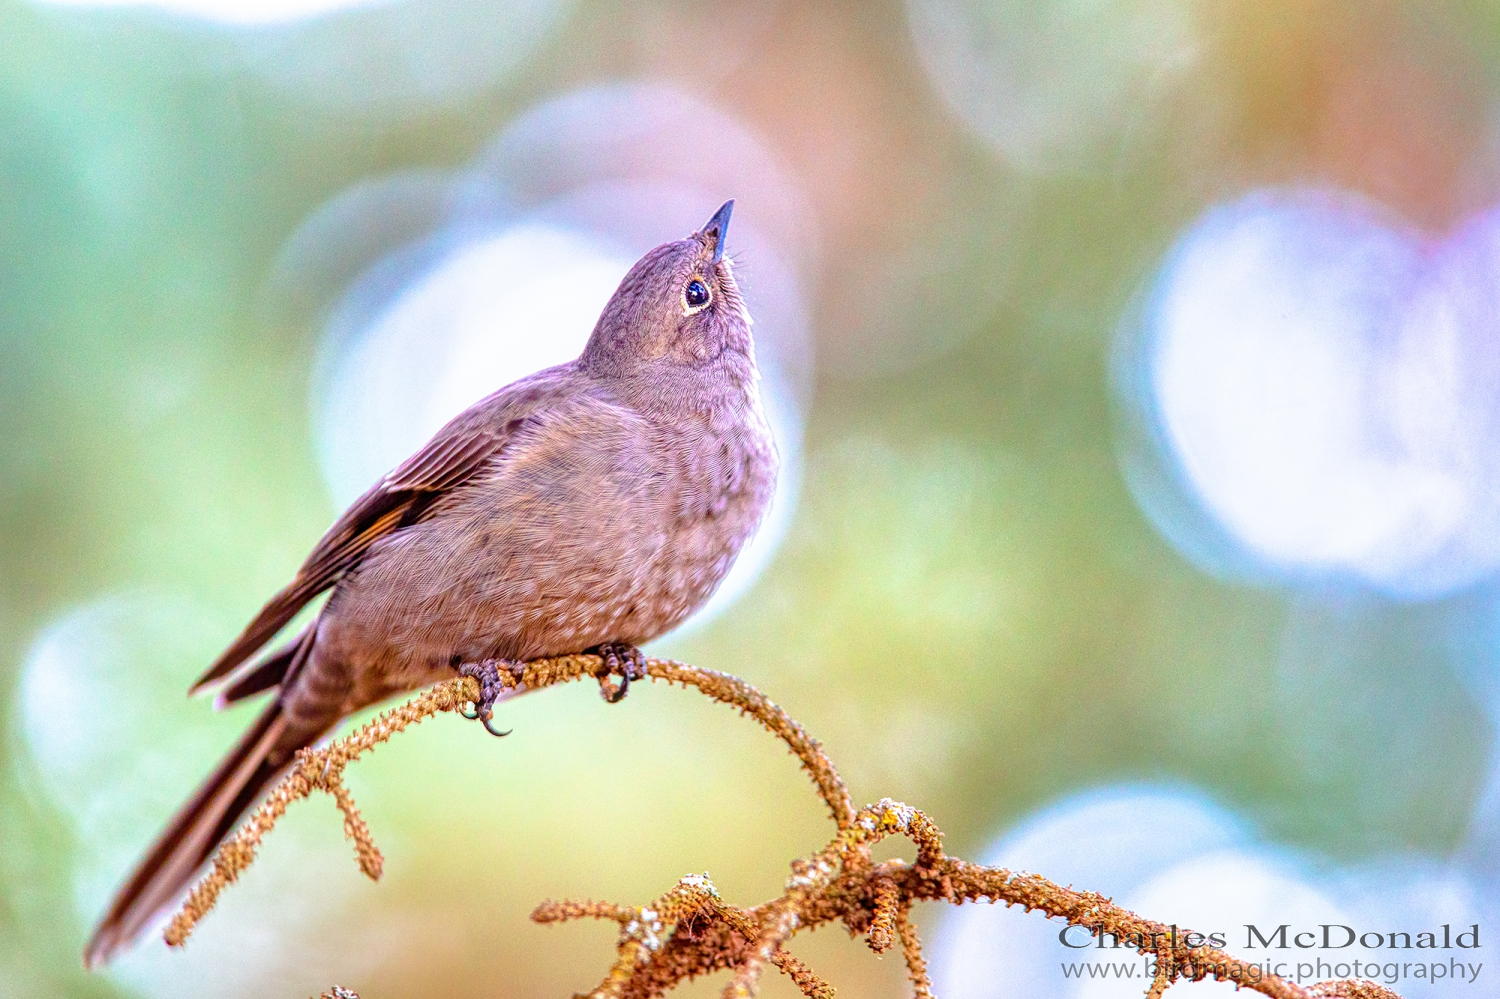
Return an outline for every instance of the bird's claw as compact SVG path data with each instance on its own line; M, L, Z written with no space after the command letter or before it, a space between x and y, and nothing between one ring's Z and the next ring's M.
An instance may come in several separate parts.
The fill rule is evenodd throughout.
M468 720L480 720L485 729L492 735L502 737L510 734L511 730L500 731L492 726L493 705L502 693L511 686L503 683L500 678L498 666L501 661L488 659L481 662L465 664L458 669L459 676L474 678L479 685L481 692L478 700L472 702L472 711L459 707L459 713Z
M609 704L617 703L626 696L631 681L643 679L647 676L645 655L634 645L616 642L602 644L588 651L600 657L601 663L594 673L600 684L600 694ZM619 684L612 682L611 676L619 676Z

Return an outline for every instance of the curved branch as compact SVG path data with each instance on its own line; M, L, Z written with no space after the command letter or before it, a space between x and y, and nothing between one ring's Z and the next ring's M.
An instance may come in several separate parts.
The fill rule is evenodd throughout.
M1096 893L1063 887L1040 876L970 863L944 854L940 828L920 810L888 798L855 811L845 785L817 742L781 708L736 676L655 658L646 663L649 677L690 687L753 718L795 753L837 824L830 844L811 858L793 861L783 896L745 909L724 902L705 875L689 875L651 904L633 907L604 902L544 902L531 915L539 924L586 918L611 920L621 926L615 963L589 999L655 999L692 977L723 969L734 970L725 997L752 997L768 964L789 975L806 997L832 999L834 989L784 949L798 932L835 921L866 937L877 954L900 942L916 999L933 999L925 961L910 910L914 901L991 901L1037 910L1156 957L1156 975L1146 995L1158 999L1174 981L1215 978L1275 999L1400 999L1396 994L1371 981L1328 981L1306 988L1269 974L1218 949L1186 944L1201 935L1138 916ZM361 870L378 879L383 861L341 777L347 765L406 727L442 711L454 711L481 695L478 681L465 677L436 685L323 749L306 750L236 833L218 848L210 868L166 930L167 943L180 947L220 894L254 859L261 841L294 801L319 790L332 794L344 814L346 835L355 842ZM597 656L577 655L529 663L515 673L499 671L504 700L526 692L596 676L601 663ZM914 861L871 862L870 847L893 834L908 837L917 849Z

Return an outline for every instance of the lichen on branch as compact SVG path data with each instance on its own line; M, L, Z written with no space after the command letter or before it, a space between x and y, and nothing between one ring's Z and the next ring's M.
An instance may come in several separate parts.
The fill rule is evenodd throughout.
M531 914L538 924L589 918L619 924L615 962L588 999L653 999L700 975L728 969L733 974L722 995L730 999L755 995L768 966L786 974L806 997L832 999L835 989L786 950L797 932L838 922L880 954L899 944L916 999L932 999L933 994L911 909L915 901L1000 902L1068 921L1095 935L1105 934L1156 958L1156 976L1145 995L1157 999L1176 981L1216 978L1274 999L1400 999L1396 994L1371 981L1340 980L1305 987L1270 974L1219 949L1186 944L1202 937L1177 926L1146 919L1093 892L1064 887L1039 876L969 863L944 853L940 828L922 811L888 798L856 810L841 778L817 742L779 706L737 677L667 660L650 659L648 677L692 687L750 717L783 741L798 758L837 825L828 846L810 858L794 860L782 896L752 907L738 907L723 900L706 875L688 875L656 900L640 907L593 901L547 901ZM218 849L208 870L165 931L168 944L180 947L223 892L254 859L260 843L292 802L320 790L332 795L343 813L345 835L354 842L360 869L378 879L384 862L341 777L347 765L411 724L472 702L481 695L478 681L464 676L435 686L325 747L306 750L237 832ZM499 670L505 698L598 675L599 657L582 655L531 662L515 672ZM870 848L889 836L905 836L915 847L915 859L873 862Z

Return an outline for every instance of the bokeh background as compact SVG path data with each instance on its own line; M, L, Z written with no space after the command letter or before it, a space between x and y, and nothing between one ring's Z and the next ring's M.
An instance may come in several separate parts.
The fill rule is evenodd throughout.
M1500 5L1489 0L822 0L486 0L170 0L138 5L0 1L0 993L9 996L308 996L337 982L379 997L569 995L598 981L613 951L608 925L534 926L525 917L546 896L649 900L685 873L708 871L726 897L745 904L779 894L788 861L822 845L830 827L792 760L759 729L683 691L643 688L614 708L580 687L506 706L503 743L447 718L416 729L353 770L351 782L389 862L378 887L360 877L328 800L299 805L183 953L152 939L102 975L81 972L81 942L119 876L250 716L182 697L187 685L294 567L341 507L457 410L503 382L576 353L615 281L644 248L694 229L727 196L739 199L730 240L754 315L767 397L787 468L770 522L711 608L653 649L756 682L822 739L861 802L888 795L925 807L946 829L948 849L1105 891L1155 917L1210 929L1323 921L1408 931L1485 922L1500 902L1500 779L1494 749L1500 645ZM981 906L920 912L943 997L1140 995L1143 982L1064 981L1055 923ZM905 995L902 965L826 929L793 949L847 996ZM1492 967L1473 985L1403 981L1406 995L1494 995Z

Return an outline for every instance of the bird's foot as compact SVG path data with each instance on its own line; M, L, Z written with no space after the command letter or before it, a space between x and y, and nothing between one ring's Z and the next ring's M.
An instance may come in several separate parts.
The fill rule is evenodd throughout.
M617 703L626 696L631 681L643 679L647 676L646 658L639 648L628 643L613 642L602 644L587 651L600 657L601 663L594 674L599 681L601 696L609 703ZM614 675L621 679L618 685L611 680Z
M479 683L481 691L479 699L473 702L473 712L460 708L460 714L471 720L479 719L487 731L498 737L509 735L511 730L499 731L492 726L493 705L505 690L512 688L518 683L520 670L524 668L522 664L502 660L488 659L477 663L467 663L459 667L458 674L463 677L471 677ZM514 681L507 685L501 681L499 670L502 666Z

